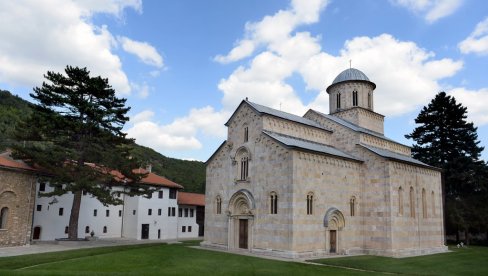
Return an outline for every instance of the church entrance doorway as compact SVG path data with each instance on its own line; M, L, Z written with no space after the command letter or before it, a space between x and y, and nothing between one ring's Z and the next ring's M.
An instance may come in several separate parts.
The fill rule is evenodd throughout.
M239 219L239 248L246 249L248 248L248 220L246 219Z
M337 245L337 239L336 230L330 230L330 253L336 253Z
M228 249L239 249L252 250L253 246L253 236L254 214L255 205L253 196L247 189L242 189L238 191L230 198L228 212L229 212L228 229Z
M40 226L36 226L35 228L34 226L33 236L33 240L39 240L40 238L41 231L41 227Z
M325 246L326 252L333 254L340 252L344 249L341 237L341 233L345 226L345 222L344 217L341 211L333 207L328 209L324 217L324 226L327 238L325 240Z

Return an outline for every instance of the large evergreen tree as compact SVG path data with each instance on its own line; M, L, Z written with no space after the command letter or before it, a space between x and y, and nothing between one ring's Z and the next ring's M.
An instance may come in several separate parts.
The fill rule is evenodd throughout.
M14 146L14 155L33 165L37 166L49 174L47 181L56 189L44 196L62 195L70 192L74 194L69 224L68 239L77 239L78 231L78 221L82 192L88 192L104 204L122 204L122 201L111 187L125 185L138 189L124 189L129 194L146 194L152 191L148 186L139 185L142 175L133 173L133 169L138 167L137 161L130 156L129 148L133 143L133 139L128 139L122 129L128 118L126 114L130 108L125 106L126 99L117 98L107 79L99 77L90 77L89 71L85 68L67 66L65 74L49 72L45 76L48 82L43 82L42 87L36 87L30 95L37 102L31 116L24 121L17 134L18 144Z
M467 108L456 102L455 98L449 96L444 92L439 92L427 106L423 108L415 120L418 125L412 133L404 136L415 141L412 151L414 157L430 165L444 169L444 193L446 197L445 205L448 233L453 233L460 229L468 231L477 223L472 218L478 215L474 205L474 199L485 194L486 182L483 177L486 173L486 164L479 159L483 147L479 146L477 131L472 122L467 122Z

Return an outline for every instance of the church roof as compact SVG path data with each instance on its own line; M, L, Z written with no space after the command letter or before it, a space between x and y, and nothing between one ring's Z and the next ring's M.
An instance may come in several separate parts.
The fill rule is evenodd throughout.
M298 148L306 150L335 156L356 161L362 162L363 161L353 156L348 154L328 145L323 144L291 136L269 131L263 131L264 134L284 145L291 148Z
M278 110L268 107L251 102L247 100L243 100L239 106L236 110L237 111L242 104L246 103L253 109L260 114L265 114L291 121L302 124L329 131L332 131L326 128L325 128L316 122L306 118L289 113ZM235 113L235 111L225 125L228 126L228 124L233 117Z
M343 71L334 79L332 83L327 89L328 92L329 88L336 84L349 81L358 81L371 83L373 85L373 89L377 86L372 82L369 79L363 72L357 69L353 68L350 68Z
M361 146L376 154L388 159L390 159L398 161L412 164L435 169L439 169L438 168L431 166L420 161L409 156L400 154L389 150L379 148L364 144L361 143L360 146Z
M355 124L343 119L336 116L324 114L324 113L314 110L310 110L334 122L350 129L354 131L363 133L371 135L400 145L406 146L391 139L378 132L373 131L359 126Z

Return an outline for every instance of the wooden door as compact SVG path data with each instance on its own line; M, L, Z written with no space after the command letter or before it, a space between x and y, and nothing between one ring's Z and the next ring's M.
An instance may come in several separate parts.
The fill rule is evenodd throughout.
M336 230L330 230L330 253L336 253L337 241Z
M246 219L239 219L239 248L247 249L248 247L248 220Z
M41 227L37 226L35 228L34 226L33 236L33 240L37 240L40 239L41 229Z
M148 239L149 237L149 224L142 224L141 239Z

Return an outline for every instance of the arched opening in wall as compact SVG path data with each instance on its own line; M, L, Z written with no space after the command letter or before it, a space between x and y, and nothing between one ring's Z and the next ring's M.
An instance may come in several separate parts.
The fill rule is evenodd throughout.
M424 188L422 190L422 206L423 218L427 218L427 205L426 192Z
M336 104L338 110L339 109L341 108L341 93L338 93L336 97L337 97L336 102L337 100Z
M313 192L309 192L307 195L307 215L312 215L313 213L314 196Z
M353 91L353 106L358 106L358 93L357 91Z
M235 160L238 166L237 173L237 180L244 181L248 180L249 174L249 162L251 159L250 153L249 152L245 147L241 147L236 151Z
M355 216L356 210L356 197L354 196L352 196L349 203L350 203L350 216Z
M368 108L370 108L371 110L372 104L371 93L368 93L368 100L367 98L368 104Z
M415 218L415 199L414 188L412 187L410 187L409 202L410 200L410 216L413 218Z
M8 218L9 208L7 207L2 207L0 211L0 229L7 229L8 225Z
M333 207L328 209L324 217L324 225L326 233L326 243L325 247L327 252L331 253L335 253L340 252L343 247L341 239L341 232L345 226L345 220L343 214L337 208Z
M432 216L434 217L436 215L435 206L435 195L433 190L431 193L431 200L432 208L431 206L432 210Z
M216 198L215 203L215 210L216 214L221 214L222 212L222 200L219 194Z
M39 240L41 235L41 227L39 226L35 226L33 230L33 235L32 239L35 240Z
M85 228L85 233L88 234L90 233L90 228L91 227L87 226Z
M274 192L271 192L269 197L270 199L270 214L277 214L278 198L278 197L277 193L273 191Z
M251 193L247 190L241 189L232 196L229 201L229 213L228 242L229 248L233 248L248 249L252 248L253 234L252 230L254 222L254 216L255 202Z
M400 186L398 190L398 214L401 216L403 216L404 209L403 208L404 203L403 196L403 188Z

